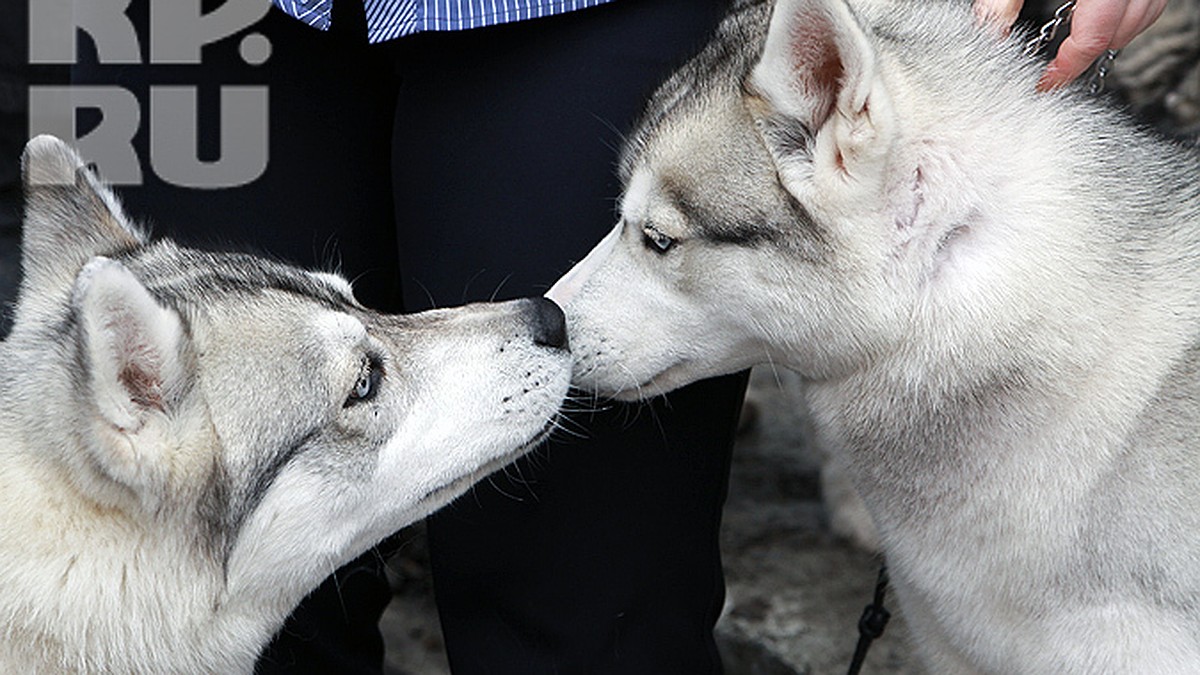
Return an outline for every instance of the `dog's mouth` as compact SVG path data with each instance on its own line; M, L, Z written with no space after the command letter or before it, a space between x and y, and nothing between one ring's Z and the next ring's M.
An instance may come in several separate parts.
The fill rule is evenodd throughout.
M609 397L619 401L630 402L648 399L668 393L690 383L696 379L687 377L685 373L690 364L690 360L683 360L669 366L637 385L614 392L608 393Z
M478 468L426 493L421 502L426 503L442 499L451 500L482 479L517 460L547 440L558 426L559 418L562 412L555 412L530 439L514 448L488 461Z
M561 412L557 412L549 418L539 431L535 433L531 439L521 445L510 453L511 458L504 463L510 462L520 456L525 454L547 440L558 426Z

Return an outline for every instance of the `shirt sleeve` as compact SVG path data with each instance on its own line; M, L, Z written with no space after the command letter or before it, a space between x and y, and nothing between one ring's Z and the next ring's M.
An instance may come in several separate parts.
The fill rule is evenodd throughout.
M273 4L287 14L313 27L323 30L328 30L331 22L331 16L332 0L271 0Z

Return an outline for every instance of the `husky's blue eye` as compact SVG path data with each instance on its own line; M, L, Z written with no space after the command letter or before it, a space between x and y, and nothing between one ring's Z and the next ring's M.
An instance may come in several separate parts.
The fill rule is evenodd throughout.
M383 374L382 364L378 359L373 357L364 361L363 369L344 405L345 407L371 400L376 396Z
M658 253L665 253L673 247L675 240L666 235L656 228L652 226L643 227L644 241L647 247Z
M351 395L351 398L358 400L364 399L371 395L373 388L372 380L369 374L360 377L356 384L355 388Z

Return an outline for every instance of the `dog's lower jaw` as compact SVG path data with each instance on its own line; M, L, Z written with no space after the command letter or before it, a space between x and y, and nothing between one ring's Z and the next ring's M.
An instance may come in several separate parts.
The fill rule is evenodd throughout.
M651 399L668 393L700 378L694 375L692 362L686 359L674 363L641 380L625 369L619 367L615 368L606 365L598 368L593 366L581 373L577 372L573 383L577 388L591 393L599 398L629 403ZM612 373L613 377L606 380L598 380L594 375L600 371Z
M466 474L428 492L419 501L419 509L423 517L450 503L467 491L470 487L489 475L513 463L546 441L558 426L558 416L555 415L529 440L513 450L505 453L487 462L480 467Z

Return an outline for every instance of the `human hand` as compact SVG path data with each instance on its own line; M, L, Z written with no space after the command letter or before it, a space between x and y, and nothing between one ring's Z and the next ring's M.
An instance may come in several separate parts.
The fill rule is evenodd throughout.
M1091 64L1107 50L1119 50L1159 18L1168 0L1078 0L1071 22L1071 32L1060 46L1057 54L1048 66L1038 85L1039 90L1045 91L1065 85L1087 70ZM1015 21L1024 0L974 0L975 13L984 21L1008 30Z

